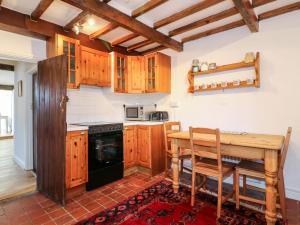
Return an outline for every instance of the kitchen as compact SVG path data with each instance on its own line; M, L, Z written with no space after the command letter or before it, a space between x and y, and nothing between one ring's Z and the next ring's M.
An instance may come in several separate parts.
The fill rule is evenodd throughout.
M38 10L14 10L18 4L3 0L1 4L0 21L2 30L30 36L47 36L41 47L34 49L38 39L33 38L22 49L23 53L13 53L18 57L37 63L37 77L34 84L34 127L36 131L33 145L36 158L37 184L39 192L62 204L59 209L67 213L68 201L80 202L87 197L97 206L97 210L85 210L85 215L71 217L74 223L103 211L98 209L104 206L100 200L93 201L88 196L97 193L103 195L110 190L109 196L118 195L121 188L132 188L130 197L147 188L143 183L155 185L155 181L161 180L166 168L166 133L163 128L166 121L181 121L182 130L187 131L189 127L212 127L238 135L257 133L283 136L288 126L293 126L292 140L285 168L286 193L288 198L299 200L298 191L299 182L292 175L297 168L297 113L299 109L287 99L298 96L296 85L298 80L295 60L299 46L296 40L300 33L295 23L299 16L299 1L263 1L252 4L260 20L260 32L252 32L256 29L239 10L243 1L191 1L187 6L176 0L178 6L187 9L177 13L171 10L172 1L136 1L111 0L107 3L81 2L75 0L33 1L31 7ZM184 168L183 172L192 173L191 154L184 158L177 154L175 149L182 149L179 143L189 144L170 134L172 144L170 178L175 192L181 180L177 170ZM274 224L274 203L269 200L275 193L272 183L267 185L267 224ZM12 57L14 37L5 39L4 32L1 56ZM202 75L220 73L219 80L203 77L207 84L201 83ZM118 196L113 196L114 204L105 204L105 208L109 208L121 202ZM285 81L281 75L286 69L291 77ZM190 30L207 26L199 35ZM147 15L155 21L154 28L148 25ZM263 187L265 183L255 182L251 178L250 183ZM283 57L290 61L288 68L282 62ZM46 217L53 222L57 219L46 213ZM252 159L264 159L258 152ZM225 23L226 18L231 16L234 22ZM53 15L60 16L61 21L54 20ZM37 23L27 18L28 12ZM114 13L122 16L117 22ZM187 39L184 32L190 32L191 36ZM166 26L169 35L160 27ZM285 43L280 46L271 40L276 38L276 43ZM226 24L217 27L218 21ZM163 19L169 13L175 15ZM251 60L246 60L246 52ZM227 71L232 72L232 79ZM192 70L199 65L196 72ZM230 179L225 182L232 184ZM181 24L176 24L182 18ZM4 212L2 218L7 218Z

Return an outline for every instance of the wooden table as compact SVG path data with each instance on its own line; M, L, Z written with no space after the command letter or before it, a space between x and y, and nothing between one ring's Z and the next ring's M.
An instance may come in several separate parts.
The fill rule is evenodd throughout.
M243 134L221 133L220 139L221 141L221 147L222 155L227 156L235 157L243 159L258 160L264 160L265 164L266 200L266 219L268 225L274 225L277 219L276 214L277 185L278 159L284 140L284 136L276 135L250 134L242 133ZM174 192L177 193L179 188L179 148L185 148L190 149L189 132L181 132L177 133L169 134L168 137L171 138L172 158L173 170L173 184ZM214 136L203 134L195 135L195 139L208 140L213 140Z

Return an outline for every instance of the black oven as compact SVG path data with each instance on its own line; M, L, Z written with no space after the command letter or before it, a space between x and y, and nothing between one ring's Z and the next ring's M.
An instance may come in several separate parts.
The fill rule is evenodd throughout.
M78 125L84 125L89 127L88 132L88 183L86 184L86 188L88 191L112 182L117 180L123 178L124 167L123 162L123 124L119 123L111 123L100 122L96 123L82 123Z
M114 132L98 133L89 135L89 162L88 166L89 170L95 170L99 168L103 168L111 166L123 162L123 131L112 131Z

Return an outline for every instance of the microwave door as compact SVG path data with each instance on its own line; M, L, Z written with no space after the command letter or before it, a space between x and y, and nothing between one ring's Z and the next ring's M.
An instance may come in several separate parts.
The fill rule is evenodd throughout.
M127 108L126 109L126 116L125 114L126 120L139 120L139 108L137 107L129 107Z

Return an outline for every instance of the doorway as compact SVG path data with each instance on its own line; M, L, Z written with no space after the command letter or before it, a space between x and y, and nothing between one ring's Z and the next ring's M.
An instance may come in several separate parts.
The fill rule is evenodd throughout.
M6 200L17 197L21 195L31 193L36 190L36 179L35 175L32 171L32 167L30 164L32 152L32 142L28 141L28 140L32 139L32 123L30 129L30 117L32 117L32 113L30 109L30 105L32 101L28 101L28 99L32 98L32 91L27 91L30 86L30 76L27 71L33 64L6 60L0 60L0 142L0 201Z

